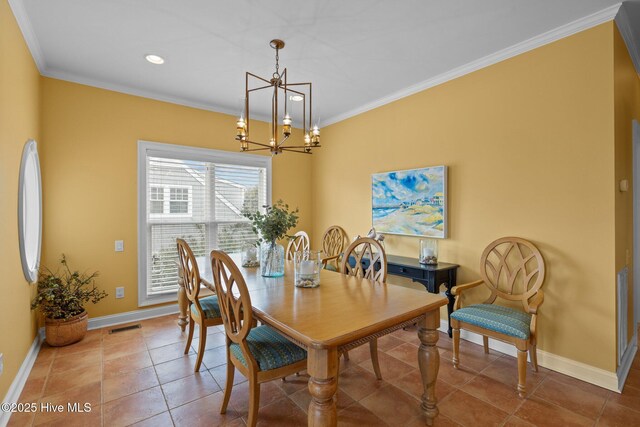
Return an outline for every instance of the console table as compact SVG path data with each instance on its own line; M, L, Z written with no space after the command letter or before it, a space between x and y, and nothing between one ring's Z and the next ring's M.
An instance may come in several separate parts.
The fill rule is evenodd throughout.
M387 254L387 262L388 274L400 276L408 278L423 285L429 293L439 293L440 284L443 284L447 287L445 293L448 299L447 309L449 322L448 327L448 336L452 337L452 331L450 321L450 316L453 310L455 298L451 293L451 289L456 283L456 276L459 265L455 264L440 262L436 265L424 265L419 263L417 259L406 257ZM369 263L369 259L363 258L362 261L364 269L368 267ZM351 257L350 261L352 264L356 261Z

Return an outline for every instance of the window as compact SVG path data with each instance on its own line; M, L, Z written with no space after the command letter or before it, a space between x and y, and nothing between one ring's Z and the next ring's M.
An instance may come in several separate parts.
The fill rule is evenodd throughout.
M220 249L230 253L239 252L245 242L254 242L257 238L249 222L242 214L244 210L257 211L270 200L271 157L260 156L139 141L139 306L175 300L178 277L176 238L183 238L188 242L197 257L207 257L211 249Z
M170 196L169 200L170 206L169 212L172 214L187 214L189 211L188 207L189 205L189 190L186 188L170 188Z
M155 214L162 214L164 211L164 188L160 187L150 187L150 213Z
M152 218L158 218L169 215L175 216L178 215L187 216L192 216L192 195L193 187L190 185L166 184L159 186L152 183L149 187L149 212ZM154 160L152 168L159 165L159 160ZM153 176L151 180L156 181L157 177ZM180 181L176 177L175 182Z

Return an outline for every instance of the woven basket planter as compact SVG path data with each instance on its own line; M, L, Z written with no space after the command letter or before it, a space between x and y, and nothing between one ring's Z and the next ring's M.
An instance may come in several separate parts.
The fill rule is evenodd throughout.
M88 315L86 311L82 312L82 313L68 319L62 319L58 320L54 319L45 319L46 342L50 345L56 347L69 345L82 340L86 334L88 323Z

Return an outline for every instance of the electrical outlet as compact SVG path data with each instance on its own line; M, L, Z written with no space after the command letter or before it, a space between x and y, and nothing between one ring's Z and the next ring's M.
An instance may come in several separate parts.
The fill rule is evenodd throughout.
M116 294L115 298L117 299L124 298L124 296L125 292L124 287L116 287Z
M123 252L124 250L124 241L122 240L116 240L115 243L115 251L118 252Z
M0 355L0 374L1 376L3 372L4 362L4 356L1 352Z

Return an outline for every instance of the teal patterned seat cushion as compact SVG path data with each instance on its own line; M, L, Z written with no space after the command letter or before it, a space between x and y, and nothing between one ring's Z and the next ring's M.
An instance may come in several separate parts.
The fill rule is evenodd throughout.
M200 305L204 313L204 317L207 319L214 318L221 318L220 310L218 302L218 297L214 295L200 299L199 298ZM197 314L197 309L193 303L191 306L191 311L195 314Z
M247 344L261 371L265 371L275 369L295 363L304 360L307 356L307 352L290 341L268 326L264 325L258 327L252 328L247 337ZM248 366L239 344L233 343L229 346L231 352L244 366Z
M337 272L337 268L333 264L327 263L327 264L324 268L327 270Z
M523 339L528 339L530 335L530 331L531 315L522 311L498 305L488 304L478 304L462 308L457 310L451 314L451 318L490 330L518 338Z

